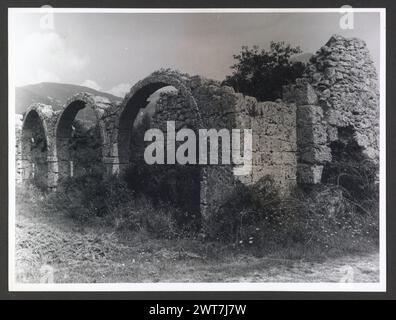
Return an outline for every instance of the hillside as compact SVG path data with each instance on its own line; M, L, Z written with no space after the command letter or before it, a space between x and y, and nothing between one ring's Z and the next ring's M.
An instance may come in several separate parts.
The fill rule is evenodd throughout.
M111 94L95 90L88 87L69 84L44 82L46 83L43 83L28 85L16 88L16 93L15 102L16 100L15 112L19 114L24 113L31 103L43 103L52 105L55 110L59 110L71 96L80 92L87 92L96 95L102 96L107 98L114 102L120 102L122 99Z

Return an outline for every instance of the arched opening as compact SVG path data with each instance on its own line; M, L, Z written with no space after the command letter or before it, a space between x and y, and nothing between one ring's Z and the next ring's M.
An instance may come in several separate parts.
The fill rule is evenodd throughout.
M80 176L88 174L100 173L104 171L102 159L102 138L99 125L93 108L87 108L87 102L80 100L75 100L68 105L63 112L58 121L56 133L56 142L58 162L58 174L59 180L67 178Z
M136 134L136 128L142 123L147 122L148 117L152 117L154 111L155 102L152 98L158 95L157 91L161 90L163 88L172 86L162 82L156 82L154 83L150 83L140 89L129 98L121 114L119 122L118 145L118 153L121 170L125 170L128 166L130 162L132 151L130 147L132 138L133 130Z
M166 151L165 155L165 164L147 164L144 158L145 148L152 142L145 142L144 137L146 130L153 128L161 129L164 134L166 147L166 125L167 121L176 121L176 131L183 126L195 130L191 122L185 122L187 112L190 117L195 117L188 100L177 88L170 83L162 82L152 82L137 89L127 100L119 121L118 149L122 172L131 188L148 196L156 202L164 201L181 210L177 219L181 224L199 221L200 217L200 178L201 172L198 165L166 164Z
M37 186L43 189L47 187L48 181L48 164L47 160L48 150L48 143L42 119L36 110L30 110L27 114L22 127L22 174L23 180L32 182Z
M144 141L144 135L147 130L154 127L157 127L161 124L157 123L160 121L157 117L157 110L159 105L159 101L162 94L169 94L174 95L178 92L176 88L172 86L165 86L155 91L147 98L147 102L145 107L140 108L132 124L130 135L130 139L128 162L132 163L138 159L135 158L143 156L145 145Z

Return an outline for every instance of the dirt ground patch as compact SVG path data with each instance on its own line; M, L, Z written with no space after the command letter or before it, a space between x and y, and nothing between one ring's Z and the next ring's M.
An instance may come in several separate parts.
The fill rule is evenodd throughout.
M45 217L18 217L16 226L17 246L16 251L17 263L16 267L17 281L23 283L53 282L58 283L88 283L103 282L107 283L130 282L300 282L339 282L372 283L379 281L379 254L375 252L363 255L348 255L340 257L315 260L281 258L289 256L285 253L260 257L224 250L209 244L205 245L195 240L159 240L141 236L125 237L105 229L86 228L78 227L68 220L62 221L57 218L50 219Z

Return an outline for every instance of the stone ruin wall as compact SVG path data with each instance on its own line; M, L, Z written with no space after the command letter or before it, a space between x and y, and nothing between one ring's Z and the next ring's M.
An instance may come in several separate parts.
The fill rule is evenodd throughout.
M318 97L318 101L324 112L323 116L327 125L328 141L337 141L339 128L352 127L354 131L354 139L361 148L363 153L367 158L377 162L379 157L379 102L378 79L374 64L364 41L355 38L347 39L334 35L316 54L312 59L312 63L306 71L304 77L312 86Z
M235 187L236 183L253 184L268 175L273 178L283 194L287 194L298 184L304 185L322 183L323 168L332 161L332 142L339 140L339 132L344 128L353 128L353 139L360 146L365 157L374 163L378 162L378 144L379 130L377 77L374 66L364 42L357 39L346 39L335 35L314 56L306 70L303 78L283 88L283 98L274 102L259 102L254 98L245 96L216 81L197 76L191 76L168 70L155 72L132 88L121 105L113 105L108 101L102 102L104 98L87 96L84 102L97 111L103 139L103 158L108 174L118 174L121 166L119 155L120 150L119 129L121 112L133 95L146 86L158 82L160 86L171 85L178 89L177 93L162 94L157 102L157 110L153 125L164 128L165 121L177 121L177 127L225 129L238 129L251 128L253 132L253 169L251 175L242 177L234 177L231 165L202 166L200 183L201 213L204 217L216 210L228 199ZM57 174L56 160L48 169L52 176ZM48 160L55 160L52 143ZM53 117L61 118L60 114L54 113ZM57 179L51 178L52 184Z
M306 70L302 79L298 79L294 85L284 87L283 100L297 105L298 181L303 184L314 184L322 182L322 175L326 165L332 162L335 155L332 149L332 145L337 142L343 143L345 132L351 131L350 139L360 147L363 160L367 160L375 165L379 164L379 102L378 79L374 64L364 41L356 38L348 39L334 34L325 45L316 52Z
M296 169L297 163L296 152L297 148L296 133L296 107L292 104L287 104L280 100L273 102L257 102L253 97L243 97L249 103L242 103L239 113L241 127L252 128L253 136L253 169L251 175L246 177L240 177L243 182L249 184L255 184L262 178L266 176L272 177L276 185L282 193L288 194L292 188L296 186Z
M253 160L251 173L246 176L234 176L232 165L212 165L203 167L205 175L202 180L201 197L203 212L209 212L216 211L231 195L237 183L243 183L249 185L256 183L263 177L271 176L282 193L287 194L296 186L296 169L297 165L296 150L296 109L293 104L287 105L280 100L276 102L259 102L254 98L235 93L232 87L222 86L219 82L196 76L191 78L191 91L199 107L199 116L201 123L197 121L198 116L194 110L189 110L183 107L185 103L183 96L179 93L162 93L157 103L157 111L153 127L157 127L166 132L166 121L176 121L176 129L187 127L194 129L204 128L223 129L252 129L253 137ZM221 144L219 140L219 160L221 163Z
M15 116L15 139L16 161L15 165L16 171L16 182L21 183L23 180L22 159L22 145L21 141L22 137L23 115L18 114L16 115Z
M22 120L22 128L18 138L18 133L16 137L20 144L16 155L20 154L20 159L18 163L17 171L20 171L20 182L30 181L35 176L40 179L43 186L51 189L56 187L57 183L58 171L55 141L55 132L56 122L60 113L59 111L54 111L51 106L39 103L35 103L29 107ZM32 140L42 139L41 146L33 145ZM38 174L34 175L34 164L38 164L39 167Z
M90 108L95 117L95 124L98 138L101 146L92 152L98 153L98 157L105 167L107 163L106 158L110 153L111 144L110 139L106 130L106 125L105 121L108 116L109 110L115 106L106 98L85 93L78 93L69 99L57 117L54 127L55 135L53 138L54 142L55 140L58 171L58 179L70 176L71 172L70 161L74 160L71 153L68 149L69 141L78 125L84 127L84 124L76 118L79 111L85 108ZM76 163L72 173L78 175L80 172L84 172L84 168L80 167L78 163ZM84 129L88 131L88 126Z
M198 109L186 108L186 99L180 91L168 93L162 93L156 103L156 112L153 118L154 122L152 127L161 129L166 134L166 125L167 121L175 121L176 129L187 128L192 129L198 138L198 129L231 129L236 128L235 111L235 105L238 100L232 89L228 87L221 86L219 82L198 76L189 77L185 83L197 103ZM218 209L231 193L235 186L236 182L231 165L221 165L221 154L222 147L221 140L219 140L219 165L197 165L200 171L200 211L203 216L207 216L208 212L212 212ZM177 141L176 148L182 143Z
M318 104L317 97L311 86L305 81L301 79L297 79L296 84L283 87L283 99L296 106L296 124L297 150L296 154L297 158L297 181L301 184L316 184L321 182L323 166L327 161L331 161L331 154L330 149L327 145L327 139L326 126L323 120L323 113L322 109Z

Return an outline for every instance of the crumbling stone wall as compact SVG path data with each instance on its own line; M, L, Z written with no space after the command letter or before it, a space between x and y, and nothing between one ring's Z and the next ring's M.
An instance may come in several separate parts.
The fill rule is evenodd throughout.
M313 184L320 183L323 170L323 166L327 161L331 161L331 150L327 145L328 143L326 130L327 126L323 119L323 110L318 104L318 100L315 92L308 82L302 79L297 79L296 84L283 87L283 99L288 102L297 105L296 114L297 156L298 160L297 171L297 179L300 184Z
M21 183L23 179L22 180L23 175L22 168L22 141L21 143L22 136L23 116L19 114L15 114L15 143L16 161L15 165L16 171L16 182Z
M185 127L192 128L198 137L197 129L214 129L218 131L222 129L228 129L230 133L235 129L252 129L253 137L253 161L251 174L244 176L235 176L233 165L222 165L222 140L218 139L219 147L218 153L219 165L200 165L202 173L201 182L201 214L205 216L216 211L229 199L237 183L254 184L267 175L273 177L281 191L288 193L296 183L296 129L295 106L289 106L281 101L260 103L251 97L247 97L235 92L231 87L223 86L218 82L198 76L181 75L184 79L184 84L189 90L198 107L199 112L189 107L183 94L179 92L162 94L157 103L157 111L153 125L166 133L166 121L176 121L176 130ZM241 149L243 154L243 134L242 134Z
M366 159L378 166L379 156L379 98L377 74L369 52L364 41L356 38L348 39L335 35L312 57L310 65L308 66L302 79L297 79L296 84L284 87L283 100L297 104L298 167L298 179L301 184L314 184L322 182L322 174L327 165L332 162L337 155L334 145L341 144L356 144L360 149L362 160Z
M112 103L106 98L85 93L79 93L69 99L59 116L56 123L56 131L55 135L58 167L58 179L74 176L74 173L85 172L84 168L81 168L81 163L75 163L70 149L70 145L77 127L80 123L76 122L76 117L79 111L87 107L92 109L95 115L98 134L101 142L101 146L97 151L99 153L100 162L104 163L104 159L110 152L110 140L107 135L105 127L104 119L107 115L107 110L113 107ZM84 125L79 127L84 127Z
M42 184L51 189L56 188L59 179L70 176L70 151L68 148L71 137L72 139L73 126L78 125L75 118L78 112L85 107L89 107L93 109L97 118L97 124L101 139L101 159L106 165L105 156L110 153L111 143L106 130L105 121L108 114L113 107L112 103L106 98L94 96L87 93L80 93L70 98L70 99L61 110L54 111L51 106L38 103L31 105L24 114L22 128L20 133L16 132L16 138L19 143L17 150L17 171L21 173L17 181L29 181L41 176Z
M135 137L132 137L134 144L131 151L132 156L139 165L145 168L145 173L152 176L157 183L156 188L160 188L157 192L159 196L163 196L185 212L192 218L199 217L201 210L201 182L202 176L201 167L197 164L192 164L182 165L176 162L175 164L168 164L168 152L175 155L178 149L185 141L175 141L173 149L173 141L176 137L175 135L171 141L167 141L168 129L168 122L176 125L169 134L176 133L182 128L191 130L198 135L199 121L199 117L196 109L189 108L185 98L180 91L173 88L173 91L161 92L157 101L154 102L154 114L150 115L146 114L146 122L143 118L140 125L134 128L132 133ZM147 165L144 159L143 155L145 148L150 142L144 143L143 139L145 133L148 128L153 129L158 129L164 134L164 160L166 164L161 164ZM182 220L188 219L187 215Z
M58 113L54 112L51 106L37 103L29 107L23 118L22 131L20 137L20 160L17 164L17 168L21 173L21 181L27 181L40 179L40 183L43 187L54 188L57 182L57 168L56 151L54 138L55 136L54 129Z
M285 194L289 193L296 184L296 167L297 163L296 156L297 145L296 140L296 107L292 104L287 104L280 100L273 102L257 102L256 99L249 97L244 97L245 102L240 104L240 108L238 112L241 127L251 128L253 132L253 169L251 175L239 178L245 183L250 184L257 183L260 179L266 176L272 177L279 190Z
M265 176L271 176L275 181L280 191L286 194L295 186L296 174L296 160L295 153L296 145L295 122L295 107L286 105L280 101L276 102L258 102L255 98L236 93L231 87L223 86L218 82L195 77L194 82L199 84L192 91L199 104L203 121L207 128L214 128L218 130L225 128L231 132L232 129L242 129L241 136L240 154L244 153L243 137L243 129L252 129L252 169L250 174L235 176L233 171L234 167L229 165L208 166L208 178L206 182L206 193L207 209L208 213L217 211L231 197L237 182L250 185L256 183Z
M367 158L378 162L379 140L379 96L377 75L374 64L364 41L356 38L348 39L335 35L315 55L312 60L312 64L307 68L304 78L309 81L318 96L319 104L323 109L325 120L328 125L327 129L329 141L336 141L338 129L350 126L355 130L354 139L361 148Z
M130 154L129 148L131 139L131 131L134 121L141 109L146 107L149 102L147 100L153 93L162 88L168 86L172 86L177 89L184 98L186 103L185 109L190 110L195 110L197 115L198 122L200 120L197 103L191 93L188 83L188 76L177 72L165 70L153 73L133 86L130 91L126 96L124 100L118 108L114 118L115 124L112 137L113 149L114 153L110 155L118 165L122 172L128 165Z
M190 78L189 84L192 93L197 102L200 111L201 123L200 129L214 129L218 131L222 129L227 129L230 131L237 128L236 117L236 105L239 100L239 96L235 94L233 88L222 86L219 82L199 76L194 76ZM201 182L201 213L204 219L208 219L210 215L219 210L224 203L228 201L237 181L234 175L232 166L223 164L222 152L223 148L223 142L220 138L218 141L218 165L202 165L203 178ZM208 149L211 147L208 142ZM229 146L224 147L229 148Z
M72 97L60 112L54 112L50 106L36 104L30 107L24 116L20 141L21 148L17 155L17 163L23 180L31 178L32 164L40 163L42 169L46 167L48 186L55 187L59 178L70 175L70 154L66 147L72 135L72 127L78 111L86 107L91 108L95 113L101 141L101 159L108 174L124 173L135 151L131 146L134 122L139 112L149 104L148 98L159 89L169 86L176 88L174 92L161 94L156 106L156 111L151 120L151 125L162 130L166 134L166 121L176 121L176 130L185 127L197 131L201 129L251 129L253 136L253 164L251 174L244 176L234 176L234 165L221 164L222 141L219 142L219 165L199 165L199 176L197 180L199 196L198 202L201 215L204 219L217 210L229 199L237 183L254 184L266 176L271 176L285 196L297 184L314 184L322 182L324 169L337 157L335 143L355 143L363 157L376 164L378 163L379 113L378 106L379 98L375 68L364 42L357 39L347 39L334 35L313 57L302 79L297 79L296 83L283 88L283 99L272 102L259 102L254 98L242 95L216 81L199 76L191 76L170 70L157 71L135 84L120 105L115 105L106 99L82 93ZM32 141L43 141L41 155L32 149Z
M188 128L194 130L197 140L199 136L199 129L214 129L216 130L227 129L231 130L235 128L235 103L237 100L233 95L233 90L227 87L222 87L219 82L211 80L198 76L191 77L187 76L185 83L189 89L197 105L197 108L188 108L183 95L179 92L162 94L158 102L158 113L156 119L157 126L166 133L166 121L175 121L176 125L176 130L183 128ZM198 164L199 160L199 154L196 155L196 170L200 172L200 179L194 183L199 183L199 191L200 211L201 215L205 220L211 212L216 211L228 198L236 183L233 173L232 166L222 164L222 155L223 141L219 137L218 144L218 165L210 165ZM209 164L210 144L208 140L207 160ZM200 141L196 141L198 149ZM177 143L176 148L181 144L183 143Z

